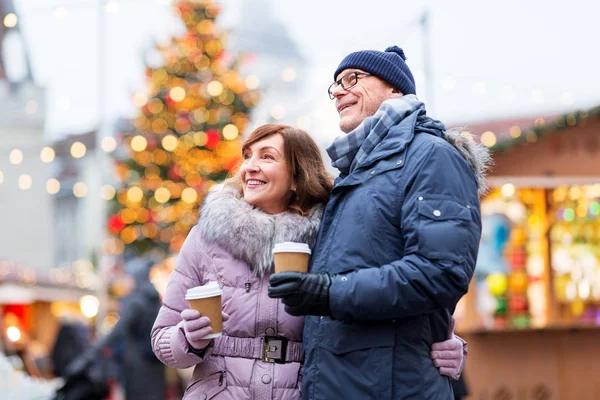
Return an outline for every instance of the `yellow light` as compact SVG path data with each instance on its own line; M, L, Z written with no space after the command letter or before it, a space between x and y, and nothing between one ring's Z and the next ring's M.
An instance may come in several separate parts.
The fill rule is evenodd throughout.
M140 152L145 150L147 146L147 142L146 138L140 135L137 135L132 138L131 143L130 145L133 150L137 152Z
M223 91L223 85L218 81L211 81L207 86L207 91L212 97L219 96Z
M87 195L88 189L86 184L82 182L78 182L74 184L73 188L73 192L74 196L79 198L84 197Z
M279 120L283 118L285 114L285 108L281 105L275 105L271 110L271 115L274 119Z
M71 147L70 152L73 158L81 158L85 156L86 152L86 147L83 143L79 142L74 142Z
M57 179L53 178L52 178L47 181L46 185L46 189L49 194L55 194L59 192L60 190L60 183Z
M239 135L239 131L237 127L233 124L229 124L224 127L222 132L224 139L228 140L232 140L236 139Z
M132 186L132 187L128 189L127 194L128 200L131 202L135 203L140 202L143 198L144 194L142 189L140 187L136 186Z
M521 128L518 126L516 125L511 127L509 132L510 132L511 137L516 138L520 137L522 133Z
M296 72L293 68L289 67L286 67L282 72L282 79L286 82L293 82L296 78Z
M18 183L19 188L23 190L27 190L31 188L32 184L32 179L30 175L24 174L19 176Z
M53 161L55 157L55 152L52 148L48 147L44 147L41 151L40 155L41 161L45 163L49 163Z
M253 90L258 88L260 84L260 79L255 75L249 75L245 80L245 84L248 89Z
M502 194L506 197L509 197L515 194L515 188L513 184L508 183L504 185L503 185L501 189Z
M80 308L83 315L88 318L93 318L98 314L99 308L100 303L97 297L90 295L85 295L80 300Z
M534 124L536 127L540 127L544 125L545 124L545 120L544 119L540 117L541 118L537 118L534 122Z
M163 110L164 106L164 105L160 99L154 98L149 101L148 102L147 106L149 111L154 114L158 114L159 113Z
M134 104L138 107L142 107L146 105L148 101L148 97L146 93L142 92L135 92L132 99Z
M37 102L33 100L29 100L26 104L26 106L25 108L27 113L29 114L33 114L38 111L38 106Z
M170 90L169 94L172 100L176 102L179 102L185 99L185 94L186 96L185 90L184 88L177 86L175 87L174 87Z
M103 199L106 200L110 200L115 197L116 191L111 185L103 185L101 189L101 194Z
M173 151L177 148L178 142L177 138L173 135L168 134L164 137L161 142L164 149L168 151Z
M17 149L13 149L10 153L9 157L10 163L16 165L20 164L23 160L23 154L21 150Z
M12 28L16 26L18 22L18 18L14 13L10 13L6 15L4 19L4 25L8 28Z
M15 326L12 326L8 327L6 332L7 336L12 342L16 342L21 339L21 333L19 329Z
M68 15L68 11L66 8L62 7L59 7L54 10L54 14L57 19L63 19Z
M165 187L161 187L156 190L154 196L156 200L157 201L162 204L162 203L166 203L171 197L170 191L166 188Z
M188 203L186 204L191 204L197 201L198 196L196 190L192 188L188 187L182 191L181 197L183 202Z
M106 152L111 152L115 150L117 146L117 142L116 141L113 137L107 136L102 139L101 144L101 148Z
M493 147L496 143L496 137L494 133L490 131L485 131L481 136L481 142L484 146L489 147Z

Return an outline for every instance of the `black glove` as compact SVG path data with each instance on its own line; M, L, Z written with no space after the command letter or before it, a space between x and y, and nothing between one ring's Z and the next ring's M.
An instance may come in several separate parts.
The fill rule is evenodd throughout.
M268 295L272 298L281 298L285 306L285 311L294 316L308 315L331 316L331 311L329 305L329 289L333 280L327 272L316 273L282 272L271 275L269 279Z

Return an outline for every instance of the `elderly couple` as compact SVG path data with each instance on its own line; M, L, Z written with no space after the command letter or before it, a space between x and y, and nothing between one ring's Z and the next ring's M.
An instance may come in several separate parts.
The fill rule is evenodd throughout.
M481 230L479 195L485 188L484 174L489 158L487 151L459 132L446 131L444 124L427 116L424 104L417 99L414 79L401 48L394 46L383 52L367 50L351 53L340 62L328 91L339 112L340 129L347 134L335 140L327 150L340 175L333 181L327 173L315 142L303 131L284 125L263 125L250 134L243 146L243 162L238 173L207 195L199 221L185 241L152 332L153 350L161 362L176 368L196 367L183 398L187 399L453 399L450 380L460 376L466 354L464 342L453 334L452 311L467 289L474 270ZM184 298L187 289L217 280L223 290L224 331L220 338L203 340L211 331L208 318L189 308ZM272 245L286 241L307 243L313 248L309 273L272 273ZM264 348L284 350L263 355Z

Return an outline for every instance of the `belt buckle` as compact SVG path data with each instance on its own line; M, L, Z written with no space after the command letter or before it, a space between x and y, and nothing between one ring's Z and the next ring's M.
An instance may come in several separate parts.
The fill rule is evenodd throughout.
M286 362L286 355L288 339L282 336L263 336L263 342L262 355L261 359L266 362L270 362L274 363L283 364Z

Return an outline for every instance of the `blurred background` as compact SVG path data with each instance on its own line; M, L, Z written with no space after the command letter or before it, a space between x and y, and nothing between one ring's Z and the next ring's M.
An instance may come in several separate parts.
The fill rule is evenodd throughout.
M470 353L464 376L472 399L600 399L600 384L587 376L586 370L599 367L600 279L600 91L597 17L600 3L589 0L559 2L510 0L494 5L473 0L404 2L372 1L178 0L0 0L0 329L0 349L10 366L41 383L39 391L50 394L70 357L61 358L56 351L61 329L76 326L83 348L111 336L124 304L135 291L134 269L142 263L159 294L163 292L182 242L197 219L199 206L210 187L224 179L238 163L241 140L255 127L267 122L286 123L307 130L324 150L339 134L336 111L326 92L338 63L351 50L403 47L417 82L417 94L427 104L428 114L452 127L463 127L493 152L496 165L488 175L492 190L482 203L484 229L478 264L470 290L456 309L457 331L469 341ZM181 376L168 370L167 398L180 398ZM118 398L120 372L116 372L109 391ZM119 341L112 343L108 358L119 361Z

